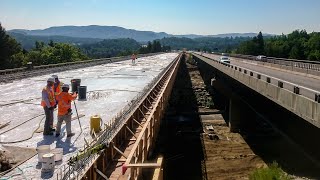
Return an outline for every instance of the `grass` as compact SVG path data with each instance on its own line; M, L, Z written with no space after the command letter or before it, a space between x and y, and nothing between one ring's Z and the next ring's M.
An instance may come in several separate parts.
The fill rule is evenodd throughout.
M274 162L266 168L263 168L257 169L250 174L249 179L252 180L289 180L293 179L289 177L279 166L276 162Z

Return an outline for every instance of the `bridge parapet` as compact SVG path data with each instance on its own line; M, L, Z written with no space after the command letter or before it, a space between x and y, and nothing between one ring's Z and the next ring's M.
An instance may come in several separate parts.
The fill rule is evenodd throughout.
M226 75L234 79L264 96L285 108L319 128L320 128L320 92L304 87L276 78L238 66L220 62L216 60L194 53L195 56L204 61L218 70L222 72Z

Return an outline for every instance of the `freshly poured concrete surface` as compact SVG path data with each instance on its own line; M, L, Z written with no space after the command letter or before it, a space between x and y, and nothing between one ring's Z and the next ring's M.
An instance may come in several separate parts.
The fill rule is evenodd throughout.
M107 122L118 113L126 105L138 95L147 84L159 74L178 54L176 53L168 53L159 55L136 59L136 65L132 65L131 60L74 70L57 73L62 82L70 84L70 80L76 78L81 79L81 85L87 86L87 101L76 101L76 103L79 115L86 115L80 119L83 130L81 134L78 120L72 121L72 131L77 134L71 138L66 138L65 129L63 124L62 129L63 133L57 138L53 136L43 136L42 133L35 133L31 139L19 143L9 144L14 146L35 148L40 145L45 145L50 144L52 149L56 147L61 147L65 150L62 165L84 145L84 137L90 140L89 129L89 123L91 115L99 114L102 118L103 122ZM15 81L11 83L0 85L0 118L1 124L10 121L10 125L0 130L0 138L1 142L18 141L30 137L40 124L40 128L43 128L44 120L43 110L40 105L42 88L46 85L46 81L49 76L45 75ZM49 174L41 174L41 165L37 161L37 155L20 166L24 172L23 174L29 179L33 178L37 179L44 178L50 178ZM24 124L10 131L2 133L20 123L39 115L41 116L35 118ZM73 113L73 117L77 116L72 102ZM13 179L20 179L24 176L14 176ZM55 111L54 120L55 125L57 120ZM60 167L61 163L55 166L56 169ZM13 170L9 175L17 173ZM24 101L19 103L9 104L9 103Z

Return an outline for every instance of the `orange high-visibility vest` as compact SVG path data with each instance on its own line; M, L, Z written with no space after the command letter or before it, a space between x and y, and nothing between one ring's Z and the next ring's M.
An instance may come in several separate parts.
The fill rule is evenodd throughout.
M76 94L72 95L67 92L62 92L57 96L58 104L58 115L66 115L68 113L68 109L72 108L71 107L71 101L75 99L76 99L77 95Z
M54 106L56 102L55 101L54 93L53 88L48 88L48 86L45 86L42 91L46 91L47 95L48 93L48 97L50 105L50 106ZM45 99L42 99L41 104L41 106L45 107L47 106L45 101L43 100Z
M61 83L60 81L58 85L54 90L55 97L56 96L58 95L62 92L61 85L63 85L62 81Z

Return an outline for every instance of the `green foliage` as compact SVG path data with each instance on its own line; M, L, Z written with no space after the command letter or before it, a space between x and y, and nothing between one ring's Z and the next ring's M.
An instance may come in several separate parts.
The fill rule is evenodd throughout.
M265 48L263 36L261 32L259 32L257 36L252 38L252 40L244 42L238 47L237 52L238 53L242 54L259 55L264 54L264 50Z
M66 43L74 45L90 44L102 41L102 39L92 38L81 38L77 37L57 36L40 36L28 35L20 33L14 32L9 32L8 34L12 37L16 39L21 45L24 49L29 50L34 49L35 47L35 43L36 41L43 42L46 44L49 44L47 45L52 46L52 44L50 44L51 41L57 43Z
M160 42L161 41L154 40L152 43L150 42L149 41L146 47L144 46L139 49L139 53L142 54L150 53L163 52L170 51L171 49L171 47L169 46L162 46Z
M171 38L164 38L160 40L160 43L164 45L165 46L169 46L173 49L180 49L187 48L185 49L213 52L211 51L218 52L224 52L229 51L229 52L233 49L234 49L240 45L240 43L246 41L250 39L249 37L227 37L223 38L219 37L202 37L193 39L187 38L169 37Z
M27 62L31 62L35 65L40 65L61 63L81 60L88 59L78 48L69 44L59 43L55 43L52 41L50 41L49 46L44 43L45 42L35 41L35 48L29 51L29 52L21 48L20 44L16 42L16 40L10 37L6 32L4 28L3 29L0 23L0 69L7 69L21 67L27 64Z
M129 55L136 51L140 48L140 44L136 41L132 39L126 38L122 38L124 39L109 39L105 40L92 44L85 44L81 46L80 47L84 53L90 57L95 58L103 58L112 57L120 55Z
M273 162L269 167L265 168L256 169L251 175L250 173L249 179L252 180L288 180L292 179L280 168L276 162Z
M314 32L309 34L304 30L298 31L300 30L296 30L291 33L287 35L282 35L273 37L267 39L262 43L260 34L256 37L249 41L244 42L237 48L236 53L242 54L259 55L264 55L274 57L286 58L299 59L306 59L316 61L320 61L320 32Z
M22 51L20 44L14 39L9 36L4 29L0 23L0 69L14 68L19 67L19 65L22 63L17 63L18 60L20 55L12 56Z
M54 64L59 63L63 63L72 61L76 61L88 59L88 57L83 54L80 50L80 49L76 47L69 44L59 43L51 43L52 46L48 46L43 43L36 42L36 48L27 53L26 57L24 60L24 64L28 63L26 62L32 62L34 66L35 65Z

